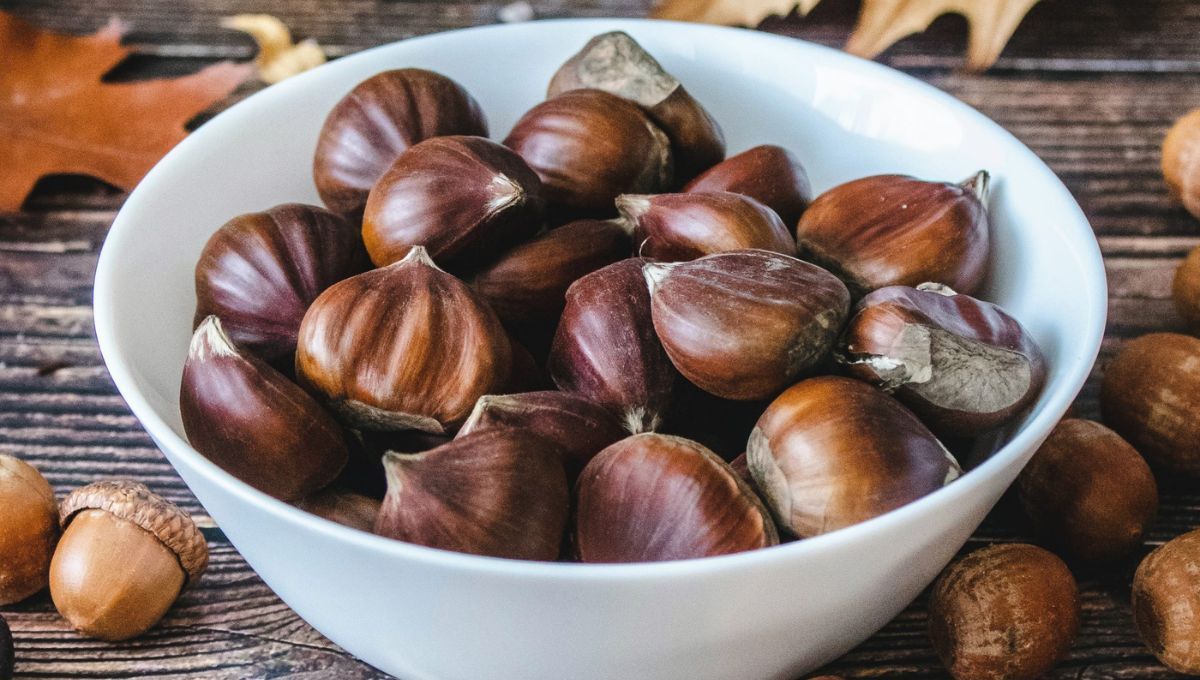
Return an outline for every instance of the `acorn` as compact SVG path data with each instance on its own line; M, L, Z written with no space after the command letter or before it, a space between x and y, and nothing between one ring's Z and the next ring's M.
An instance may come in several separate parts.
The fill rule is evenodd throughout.
M522 117L503 143L518 153L541 178L547 201L563 208L599 214L611 213L614 199L624 193L658 193L670 186L674 174L670 143L666 136L638 106L626 100L599 90L588 89L565 92L536 106Z
M982 171L960 184L924 181L901 175L879 175L851 181L826 191L810 204L797 225L796 236L800 257L814 262L841 276L857 297L877 289L894 285L916 286L928 282L941 283L967 295L976 292L984 279L991 249L987 208L988 174Z
M627 33L615 31L595 36L556 72L549 85L548 97L552 98L570 90L587 89L601 90L639 104L670 139L676 166L676 180L680 185L723 160L726 149L724 135L719 124L690 93Z
M687 193L704 192L731 192L753 198L777 213L789 229L796 224L812 199L812 187L807 172L797 157L788 150L776 145L761 145L729 158L711 168L684 186L683 191Z
M663 261L684 261L731 250L760 249L790 255L795 255L796 245L787 228L776 213L752 198L727 192L650 195L622 195L615 200L622 217L621 222L631 235L640 256Z
M361 213L373 185L406 149L430 138L453 135L488 136L488 125L479 104L461 85L449 78L424 69L408 68L382 72L356 85L329 113L320 132L313 164L313 177L322 200L332 211L349 215Z
M778 543L778 534L767 511L753 491L725 462L701 445L682 438L648 433L629 437L602 450L585 468L576 487L578 498L574 536L577 555L583 562L643 562L687 559L726 554L767 547Z
M847 327L837 357L849 374L886 390L918 414L933 431L945 437L971 437L1010 422L1028 408L1039 395L1046 379L1046 361L1036 342L1019 321L999 307L934 283L916 287L891 286L872 292L859 302Z
M368 262L358 229L339 216L321 208L299 204L283 204L265 211L237 216L226 223L209 238L195 267L196 310L193 327L211 315L219 316L232 342L268 361L292 360L301 319L312 301L329 286L365 270Z
M448 270L463 271L528 238L541 229L544 212L541 181L525 162L509 149L482 137L452 136L426 140L404 151L373 186L363 216L363 240L375 266L385 266L405 257L414 245L424 246L432 259Z
M651 311L655 330L673 364L683 376L707 392L726 399L750 400L771 398L827 359L849 312L850 297L843 282L821 268L786 255L760 250L737 250L682 263L649 262L642 268L652 296Z
M349 454L344 433L330 414L310 395L265 362L235 346L217 316L210 316L199 325L192 338L184 367L180 395L180 411L185 432L192 447L227 472L267 494L289 501L309 495L329 485L345 467Z
M507 336L492 310L465 284L437 267L423 246L414 246L401 261L351 278L332 286L313 303L301 324L296 361L298 380L307 388L324 398L337 415L354 428L382 430L414 429L435 433L451 431L464 421L480 396L498 391L510 377L512 352Z

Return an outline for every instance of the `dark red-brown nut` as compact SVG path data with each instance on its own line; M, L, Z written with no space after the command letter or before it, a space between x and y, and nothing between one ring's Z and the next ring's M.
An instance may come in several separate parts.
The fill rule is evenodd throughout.
M49 565L59 536L58 507L52 487L36 468L14 457L0 454L0 607L26 599L46 587L48 581Z
M245 214L231 219L209 238L196 266L195 279L197 302L194 327L211 314L220 317L227 333L236 344L268 361L291 360L301 319L311 302L330 285L366 270L368 263L359 230L339 216L320 208L298 204L284 204L263 212Z
M1009 422L1034 402L1044 385L1046 374L1045 358L1033 338L1018 321L996 305L956 292L938 284L925 284L917 287L891 286L870 293L858 303L845 332L837 358L850 374L886 390L918 414L932 430L942 436L974 436Z
M1200 396L1200 339L1176 333L1154 333L1125 343L1116 356L1106 367L1101 388L1100 403L1104 421L1138 450L1151 464L1177 474L1200 478Z
M558 391L542 391L505 395L487 395L480 398L471 414L458 433L458 438L480 431L497 428L512 428L526 431L547 439L561 451L568 479L572 484L589 460L603 449L628 435L611 411L578 396Z
M622 195L616 199L616 205L622 216L621 221L632 237L639 255L662 261L685 261L716 253L744 249L761 249L789 255L795 255L795 242L776 213L752 198L727 192L647 195Z
M595 36L556 72L550 83L548 97L552 98L570 90L587 89L602 90L636 103L642 107L670 139L675 159L677 183L681 184L720 162L725 156L725 139L720 126L698 101L694 99L677 79L668 72L627 33L616 31Z
M749 437L747 454L750 471L781 528L786 528L802 538L826 533L876 517L920 498L948 484L962 474L956 459L916 417L892 397L860 381L839 377L817 377L800 382L780 395L768 408Z
M1197 575L1200 571L1200 530L1193 530L1174 539L1156 549L1142 561L1135 573L1132 591L1132 605L1135 621L1142 640L1161 662L1177 672L1192 675L1200 675L1200 602L1200 590L1197 586Z
M346 465L349 454L344 433L329 413L301 388L257 357L239 350L224 331L218 317L210 316L195 330L184 367L180 397L180 407L184 429L191 445L208 459L242 481L282 500L293 500L312 494L330 484Z
M669 141L663 132L634 103L599 90L574 90L545 101L532 109L519 120L504 144L518 153L542 179L546 200L564 208L596 212L611 212L614 199L623 193L655 193L666 189L672 181L673 163Z
M1200 332L1200 246L1190 251L1187 257L1177 270L1173 282L1173 296L1178 312L1193 333Z
M385 458L389 487L374 528L377 534L430 547L496 557L550 561L558 558L569 512L569 493L559 450L546 440L531 433L509 428L493 428L473 433L426 452L416 454L388 453Z
M552 346L549 362L551 377L560 390L575 394L610 409L617 414L622 425L631 433L653 431L659 426L669 404L677 374L656 335L651 318L650 297L642 272L645 259L631 258L605 267L576 281L567 292L567 302Z
M1001 544L977 550L948 567L935 583L930 599L929 626L933 648L955 680L1033 680L1046 674L1070 649L1080 624L1080 603L1076 581L1063 561L1046 550L1026 544Z
M493 311L465 284L437 267L422 246L415 246L400 262L350 278L328 289L312 304L301 325L297 354L297 376L301 383L329 401L333 410L352 426L361 429L417 429L437 434L456 427L467 417L480 395L497 392L508 380L511 370L511 349L508 338Z
M941 283L968 295L974 293L983 281L991 249L987 208L988 174L982 172L960 184L923 181L902 175L880 175L856 180L830 189L810 204L797 225L797 239L800 256L822 265L842 277L858 296L891 285L915 286L927 282Z
M363 240L374 264L382 267L402 259L415 245L423 245L435 261L449 270L463 271L532 236L541 228L544 213L541 180L512 150L481 137L451 136L431 139L417 144L401 154L372 188L363 217Z
M453 79L426 70L410 68L382 72L360 83L331 110L320 133L313 165L314 180L321 198L331 210L344 214L358 213L365 206L369 191L392 163L408 148L429 138L452 135L488 136L488 127L484 114L475 99Z
M706 391L723 398L741 400L770 399L828 358L847 316L850 302L849 291L839 279L821 268L786 255L760 250L737 250L682 263L648 262L643 269L652 297L652 317L655 330L674 366L683 376Z
M294 503L297 508L339 524L366 532L372 532L381 504L380 500L342 489L328 489Z
M800 161L789 151L776 145L761 145L725 160L694 179L684 187L683 192L731 192L751 197L775 211L789 228L796 224L812 199L812 187L806 171Z
M585 562L643 562L688 559L727 554L777 545L778 534L767 511L753 491L725 462L703 446L683 438L647 433L629 437L606 448L589 463L578 480L575 540L578 557Z
M583 276L629 256L632 251L632 244L622 225L615 220L578 220L550 231L530 241L517 246L475 275L472 286L492 307L507 326L514 327L535 323L556 322L565 305L565 293L572 283Z
M1158 494L1155 479L1144 459L1121 437L1099 423L1068 418L1059 423L1022 472L1017 482L1019 498L1038 535L1052 545L1063 549L1076 558L1089 561L1105 561L1124 557L1141 545L1147 526L1155 516L1158 506Z

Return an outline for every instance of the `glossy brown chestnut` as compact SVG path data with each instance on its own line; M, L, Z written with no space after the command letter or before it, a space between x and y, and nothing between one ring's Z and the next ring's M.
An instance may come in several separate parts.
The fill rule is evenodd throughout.
M471 286L489 303L506 326L514 328L533 323L556 322L564 307L566 291L574 281L603 267L628 257L632 251L632 244L621 224L615 220L580 220L549 231L531 241L517 246L475 275Z
M849 311L850 295L843 282L825 270L787 255L760 250L742 250L722 253L683 263L648 262L643 269L652 297L651 309L654 328L674 366L683 376L707 392L726 399L750 400L771 398L828 358Z
M916 287L892 286L872 292L859 302L846 330L837 358L851 375L871 383L894 395L920 416L932 430L942 436L973 436L1007 423L1026 409L1038 396L1046 380L1046 362L1036 342L1022 325L999 307L932 283Z
M349 453L344 433L334 420L309 394L260 359L238 349L226 335L218 318L211 315L195 330L184 367L180 397L180 407L185 432L192 446L215 464L246 483L282 500L293 500L314 493L331 483L346 465Z
M628 34L618 31L599 35L591 39L580 52L569 59L556 73L550 83L548 94L551 98L570 90L599 89L637 103L670 138L675 158L676 180L681 184L718 163L725 157L725 138L720 126L698 101L693 98L678 80L668 72Z
M450 136L430 139L409 148L396 159L371 190L363 217L363 240L374 264L382 267L402 259L415 245L422 245L440 266L461 272L534 235L541 227L544 214L541 180L513 151L482 137Z
M991 248L987 210L988 174L981 172L961 184L923 181L902 175L880 175L856 180L830 189L811 203L798 223L796 235L801 257L820 264L842 277L857 296L891 285L915 286L927 282L941 283L967 295L975 292L983 281Z
M752 550L778 544L778 534L767 511L750 487L721 459L698 443L677 437L648 433L625 438L600 452L584 470L576 486L578 496L574 539L579 558L585 562L643 562L690 559Z
M1037 534L1048 543L1079 559L1092 562L1113 560L1128 555L1141 545L1146 529L1158 510L1157 484L1151 470L1139 453L1117 434L1099 423L1077 419L1067 419L1060 422L1021 473L1016 485L1020 501Z
M1101 387L1100 404L1104 422L1128 441L1153 465L1177 474L1200 478L1200 385L1200 339L1175 333L1155 333L1127 342L1106 367Z
M451 79L427 70L408 68L382 72L360 83L336 104L327 117L320 133L313 165L313 175L320 197L331 210L344 214L358 213L364 208L370 189L402 152L414 145L429 138L452 135L488 136L488 127L484 114L475 99L461 86Z
M550 203L570 209L598 212L611 212L614 198L623 193L656 193L669 187L673 176L673 161L669 142L665 134L634 103L599 90L572 90L540 104L521 117L503 144L516 151L541 178L546 198Z
M197 303L194 326L212 314L220 317L227 333L236 344L268 361L285 359L290 363L301 319L311 302L330 285L365 270L369 264L358 229L339 216L320 208L299 204L284 204L263 212L245 214L232 219L211 236L202 252L195 271Z
M948 567L934 585L929 604L929 631L934 650L955 680L1034 680L1045 675L1070 649L1080 625L1080 603L1076 581L1063 561L1046 550L1026 544L1000 544L977 550Z
M509 428L495 428L476 432L421 454L388 453L385 457L389 488L376 522L375 532L381 535L430 547L496 557L535 560L553 560L558 557L569 511L569 493L559 451L546 440L531 433Z
M558 391L542 391L505 395L487 395L480 398L471 414L458 433L458 438L480 431L498 428L515 428L543 437L555 445L561 452L568 479L572 484L589 460L603 449L628 435L611 411L578 396Z
M632 258L605 267L576 281L567 292L567 302L552 346L549 362L551 377L561 390L578 395L612 410L630 433L653 431L659 426L669 404L677 374L656 335L651 318L650 297L642 272L644 259Z
M647 195L622 195L616 199L616 205L640 255L662 261L685 261L715 253L745 249L763 249L789 255L795 255L795 242L776 213L752 198L727 192Z
M358 429L416 429L439 434L462 423L480 396L498 391L511 376L511 349L507 336L492 310L465 284L437 267L422 246L415 246L400 262L350 278L328 289L312 304L301 325L297 355L297 375L302 384L324 397L344 420Z
M708 170L688 183L682 191L689 193L725 191L745 195L758 201L775 211L789 228L796 224L812 199L812 189L808 174L799 160L790 151L775 145L761 145L729 158Z
M59 535L58 506L52 487L36 468L15 457L0 454L0 607L26 599L47 586L49 566Z
M826 533L876 517L920 498L948 484L962 474L956 459L917 418L894 398L860 381L841 377L820 377L804 380L783 393L766 409L749 438L747 450L749 469L781 528L786 528L802 538Z
M367 532L372 532L381 504L380 500L342 489L328 489L294 503L297 508L345 526Z
M1142 640L1154 655L1164 664L1177 672L1192 675L1200 675L1200 649L1196 642L1200 637L1200 590L1196 586L1196 574L1200 572L1200 530L1194 530L1175 538L1151 552L1142 562L1135 572L1132 589L1132 606L1135 622Z

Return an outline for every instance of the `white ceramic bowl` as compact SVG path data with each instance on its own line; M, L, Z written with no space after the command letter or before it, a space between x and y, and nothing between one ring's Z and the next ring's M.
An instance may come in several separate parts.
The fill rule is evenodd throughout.
M168 155L131 195L112 227L100 259L95 288L95 323L104 358L119 389L158 445L252 567L300 615L336 643L381 669L407 679L790 678L840 655L881 627L919 594L969 537L1076 395L1097 355L1105 320L1106 285L1098 248L1086 219L1061 183L1034 154L987 118L943 93L890 69L796 40L728 28L629 20L567 20L479 28L414 39L356 54L264 90L205 124ZM818 191L859 176L896 171L945 180L962 179L982 167L993 172L994 267L985 295L1009 309L1036 335L1050 362L1049 382L1035 408L996 454L946 489L877 519L818 538L751 553L683 562L615 566L517 562L438 551L360 533L300 512L235 480L193 451L183 437L177 395L193 311L193 267L208 236L229 217L288 201L318 202L309 171L317 133L326 113L356 82L384 69L414 65L440 71L463 83L484 105L495 136L503 136L522 112L541 100L552 70L594 34L615 29L628 30L680 78L725 126L732 152L770 141L788 147L803 159Z

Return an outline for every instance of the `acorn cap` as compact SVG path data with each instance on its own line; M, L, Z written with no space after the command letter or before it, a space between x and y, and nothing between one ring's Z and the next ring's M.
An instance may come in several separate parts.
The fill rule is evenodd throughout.
M190 583L198 580L207 566L208 552L206 540L190 516L177 506L154 493L141 483L118 479L96 482L75 490L63 500L60 506L60 522L64 531L75 515L84 510L97 509L108 512L119 518L133 523L155 536L176 555Z

